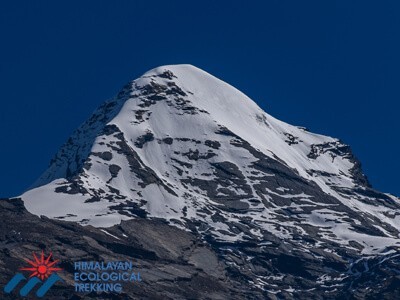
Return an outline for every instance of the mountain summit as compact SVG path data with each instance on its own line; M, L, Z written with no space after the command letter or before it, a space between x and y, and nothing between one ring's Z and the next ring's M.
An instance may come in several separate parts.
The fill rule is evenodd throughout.
M346 268L359 259L384 259L400 247L400 200L393 196L375 191L370 185L350 147L337 139L312 133L301 127L293 126L276 119L265 112L252 100L230 85L191 65L172 65L155 68L126 85L116 97L100 106L71 136L51 161L49 167L21 198L28 211L36 215L102 228L114 226L131 219L160 219L172 226L194 234L217 249L219 255L256 288L274 290L278 282L291 282L296 274L305 280L298 289L313 288L317 282L319 288L333 291L351 275ZM298 264L299 271L294 270L292 264Z

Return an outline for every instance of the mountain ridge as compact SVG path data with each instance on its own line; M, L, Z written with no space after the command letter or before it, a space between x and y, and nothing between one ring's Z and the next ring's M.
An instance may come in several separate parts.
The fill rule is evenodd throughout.
M126 85L114 99L103 104L75 133L61 149L48 169L35 185L40 187L53 181L82 176L86 190L97 190L83 202L101 204L99 191L110 185L108 196L116 191L122 194L116 197L123 201L141 198L151 206L151 201L140 196L144 191L175 204L170 211L183 210L182 205L176 205L179 191L191 189L185 185L204 185L203 181L212 180L211 174L199 180L197 171L207 175L210 166L224 172L234 167L233 175L244 176L245 180L236 187L239 192L231 191L226 187L220 186L227 197L242 193L247 198L256 196L263 201L264 195L252 187L258 179L250 172L258 172L247 168L257 160L271 160L265 164L279 163L286 168L293 169L300 177L317 185L328 198L332 196L351 209L357 211L365 203L345 197L349 190L358 189L359 194L371 193L369 183L362 171L359 163L348 146L333 138L315 134L279 121L261 110L255 102L233 87L205 72L190 65L158 67L147 72L139 78ZM131 175L141 168L143 174L136 174L137 180L144 176L151 177L149 184L144 184L145 189L141 192L138 184L134 193L126 188ZM119 160L128 158L129 171L118 178L119 173L124 171L125 162L111 163L114 152L123 156ZM155 206L155 217L165 216L162 208ZM250 207L241 200L235 202L234 206ZM68 195L82 196L73 189L74 183ZM189 197L205 196L193 190ZM390 203L394 198L377 193ZM67 186L55 188L58 192L67 191ZM197 164L194 174L190 174L194 160ZM243 166L236 166L238 160L247 160ZM21 199L28 199L31 192L27 191ZM175 138L179 144L175 150L172 144ZM91 164L96 164L96 172L90 170ZM126 213L116 219L126 219ZM285 197L298 197L289 193ZM158 191L154 184L163 187ZM158 158L165 156L165 163ZM281 193L267 189L269 193ZM31 207L29 199L25 204ZM68 219L66 215L56 216ZM219 149L225 143L227 147ZM232 148L236 151L232 157ZM84 186L77 184L78 189ZM80 199L74 205L79 205Z
M302 275L304 286L297 285L298 291L317 286L331 293L335 292L335 284L345 286L356 277L351 271L356 261L380 261L397 254L400 244L400 200L394 196L378 192L371 187L350 147L338 139L312 133L300 127L287 124L265 113L255 102L233 87L205 72L190 65L156 67L125 86L117 96L102 105L72 135L52 160L49 167L30 190L20 196L25 206L31 214L102 228L113 228L135 219L162 220L171 226L189 232L212 247L233 273L244 277L253 288L278 291L281 278L291 282ZM287 266L281 260L285 258L299 264L299 269ZM280 267L276 271L271 256ZM334 284L325 286L329 278Z

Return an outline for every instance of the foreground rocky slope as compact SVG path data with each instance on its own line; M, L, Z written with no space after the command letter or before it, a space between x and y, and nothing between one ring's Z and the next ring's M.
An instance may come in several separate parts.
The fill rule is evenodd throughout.
M98 228L35 216L26 211L20 199L1 199L0 204L0 213L2 217L0 224L0 284L2 288L24 263L23 259L31 257L32 252L51 252L61 261L58 265L65 270L58 273L66 282L56 284L46 295L46 299L395 299L400 293L400 282L398 254L390 253L383 256L367 259L361 259L358 253L343 251L342 256L328 255L322 251L307 253L296 251L296 240L290 243L272 238L266 246L260 247L251 242L243 243L220 243L203 241L199 236L166 224L164 221L143 219L129 220L110 228L105 232ZM73 263L79 260L113 261L120 260L130 260L134 262L135 269L141 273L142 282L124 285L124 292L120 294L82 294L73 292ZM5 295L2 290L2 299L16 299L18 294ZM261 286L268 287L263 290L252 285L250 281L259 281Z

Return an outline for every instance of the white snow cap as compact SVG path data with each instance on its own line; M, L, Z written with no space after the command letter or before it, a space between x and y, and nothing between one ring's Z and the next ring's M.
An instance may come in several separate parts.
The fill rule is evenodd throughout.
M294 201L285 208L305 212L301 216L303 224L324 228L327 239L332 233L340 244L352 240L368 244L365 251L370 251L398 243L398 238L392 236L383 225L380 229L387 237L373 238L353 230L352 225L345 221L349 216L342 212L338 213L334 207L347 207L350 211L379 220L396 229L400 229L400 216L389 216L392 209L380 203L373 203L373 197L356 193L368 188L368 184L348 146L334 138L311 133L302 128L285 123L267 114L252 100L234 87L198 68L188 64L162 66L151 70L127 85L114 99L101 105L88 120L79 127L59 151L48 168L29 191L21 196L28 210L32 213L102 227L112 226L122 220L134 218L138 210L150 217L163 218L184 229L187 220L207 220L213 235L223 240L243 239L243 235L220 233L229 231L229 227L223 222L214 221L205 211L218 212L228 220L239 223L242 216L250 216L258 230L252 229L252 234L262 236L261 231L267 230L282 238L290 238L293 229L303 232L292 220L284 225L277 215L284 208L273 202L274 197ZM336 198L337 204L318 204L319 208L307 213L310 206L316 206L315 197L300 191L295 193L289 186L271 187L260 189L259 185L270 177L279 176L271 171L256 170L254 166L261 156L266 157L313 186L328 197ZM237 177L241 184L226 184L217 176L216 166L222 165ZM217 190L216 194L212 196L206 186ZM224 211L219 208L233 204L229 211ZM332 224L330 217L334 218L340 223ZM241 196L241 201L227 201ZM398 199L391 196L392 201L398 205ZM232 213L236 209L241 213Z

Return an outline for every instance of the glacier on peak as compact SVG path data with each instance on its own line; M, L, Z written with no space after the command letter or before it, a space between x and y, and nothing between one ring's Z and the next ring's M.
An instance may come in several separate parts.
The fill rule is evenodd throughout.
M400 217L389 212L400 207L399 199L374 191L370 186L350 148L337 139L312 133L281 121L264 112L255 102L234 87L191 65L171 65L154 68L128 84L112 99L103 104L71 136L52 160L49 167L21 198L31 213L101 227L109 227L127 219L141 217L162 218L175 226L209 234L217 240L234 241L252 238L262 241L267 233L283 239L292 238L296 235L307 235L326 243L330 241L369 253L399 244Z

